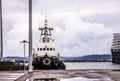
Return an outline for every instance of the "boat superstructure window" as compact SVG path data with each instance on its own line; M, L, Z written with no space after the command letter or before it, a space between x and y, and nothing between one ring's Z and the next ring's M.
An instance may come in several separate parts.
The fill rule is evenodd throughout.
M42 51L42 48L40 48L40 51Z
M47 51L49 51L49 48L47 48Z
M38 51L55 51L55 48L37 48Z
M47 42L49 42L49 38L47 38Z
M39 51L39 48L36 49Z
M43 43L49 43L49 40L51 39L43 37Z
M52 51L52 48L50 48L50 51Z
M113 49L113 52L120 52L120 49Z
M55 51L55 48L53 48L53 51Z
M45 51L45 48L43 48L43 51Z
M45 38L43 38L43 44L45 42Z

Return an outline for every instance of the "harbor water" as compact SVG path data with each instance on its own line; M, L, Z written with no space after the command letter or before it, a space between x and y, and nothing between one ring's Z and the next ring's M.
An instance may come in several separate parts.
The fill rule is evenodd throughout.
M110 62L65 62L66 68L67 70L80 69L120 69L120 64L114 64Z

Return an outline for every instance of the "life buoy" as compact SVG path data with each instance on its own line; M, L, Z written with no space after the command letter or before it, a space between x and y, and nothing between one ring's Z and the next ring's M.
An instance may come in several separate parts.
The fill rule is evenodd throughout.
M51 61L50 58L44 58L43 60L43 64L46 65L50 65Z

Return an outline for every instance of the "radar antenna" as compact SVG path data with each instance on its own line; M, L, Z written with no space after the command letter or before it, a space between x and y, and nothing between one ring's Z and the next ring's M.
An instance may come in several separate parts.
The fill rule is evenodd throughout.
M48 28L48 22L46 18L45 20L44 27L43 28L39 28L40 31L41 29L41 36L45 37L52 36L51 31L52 30L54 29L52 28Z

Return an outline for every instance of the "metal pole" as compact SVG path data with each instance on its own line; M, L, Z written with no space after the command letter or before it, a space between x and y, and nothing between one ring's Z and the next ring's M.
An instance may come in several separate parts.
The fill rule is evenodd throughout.
M1 44L0 49L0 61L4 60L3 59L3 33L2 29L3 31L2 26L2 0L0 0L0 35L1 33L0 38L1 36L0 41L0 46Z
M24 67L23 65L24 72L25 74L25 62L26 50L26 43L30 43L28 41L24 40L19 42L22 43L23 43L24 47Z
M32 0L29 0L29 72L32 72Z
M24 74L25 72L25 61L26 49L25 42L24 44Z

